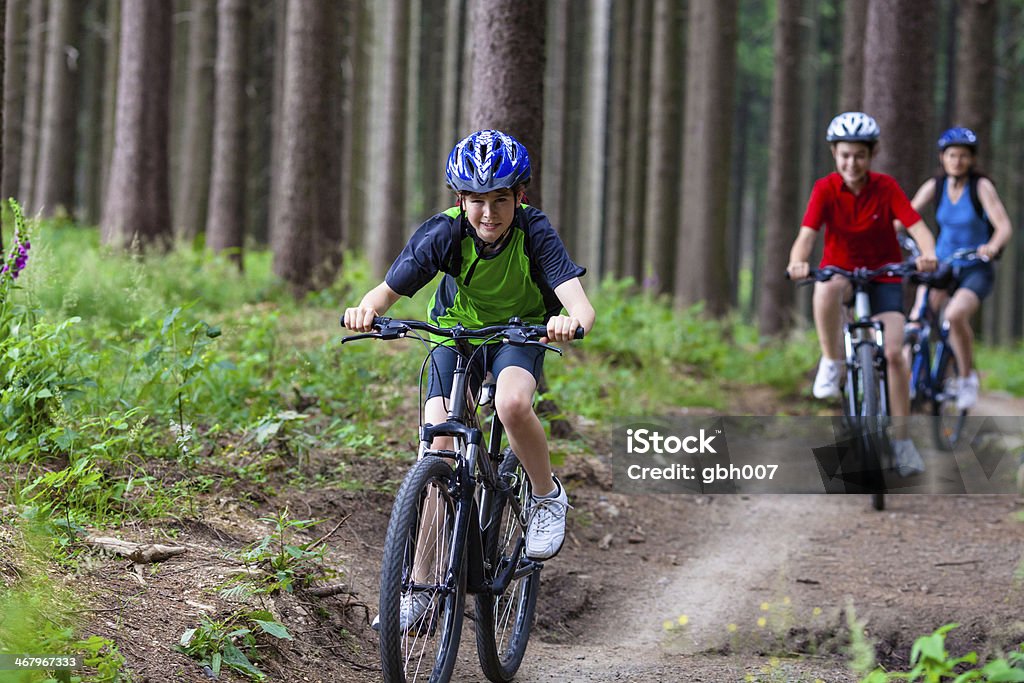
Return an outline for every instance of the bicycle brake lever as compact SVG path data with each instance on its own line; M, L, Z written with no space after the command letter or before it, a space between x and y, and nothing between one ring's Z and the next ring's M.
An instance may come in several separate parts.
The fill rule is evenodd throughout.
M369 338L379 338L382 336L378 333L363 333L342 338L341 343L344 344L348 342Z
M538 346L546 350L556 352L559 356L563 355L563 351L561 348L551 345L542 343L538 341L530 341L525 344L531 346Z

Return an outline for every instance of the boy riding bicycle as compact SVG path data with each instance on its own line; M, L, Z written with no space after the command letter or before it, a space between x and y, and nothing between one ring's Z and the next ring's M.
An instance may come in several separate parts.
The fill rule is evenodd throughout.
M548 340L560 342L572 341L578 327L591 331L596 314L579 280L586 270L572 262L559 236L541 211L523 203L532 170L526 148L511 136L496 130L481 130L460 141L448 156L446 182L456 195L458 205L427 220L416 231L389 270L384 281L365 295L357 306L346 309L343 322L348 329L369 332L374 317L384 314L401 296L412 296L440 272L445 274L428 306L427 317L438 326L478 327L506 323L513 315L533 324L546 324ZM478 382L487 371L496 378L495 407L512 447L526 471L534 490L526 542L526 556L540 561L555 556L563 545L568 501L565 490L552 473L545 431L531 404L543 366L544 349L496 344L485 349L474 377ZM446 421L456 351L440 345L431 354L424 422L435 425ZM452 449L452 437L438 437L432 444L433 449ZM560 314L563 305L569 315Z
M831 265L848 270L874 268L903 260L893 223L898 220L909 227L908 231L920 247L922 255L917 259L917 269L928 272L936 268L933 236L893 177L870 171L871 158L880 133L877 122L862 112L847 112L834 117L828 128L826 138L836 165L836 171L815 183L799 233L792 247L787 271L793 280L808 278L810 270L808 261L820 228L825 226L825 246L820 268ZM813 297L814 318L822 354L813 388L814 397L823 399L839 396L843 364L841 315L844 303L850 300L852 291L849 281L839 276L826 282L816 282ZM902 350L904 324L902 288L899 278L882 278L872 284L869 294L873 317L884 324L884 349L889 372L890 412L894 418L910 415L909 372ZM892 442L897 469L904 476L923 471L923 460L901 424Z

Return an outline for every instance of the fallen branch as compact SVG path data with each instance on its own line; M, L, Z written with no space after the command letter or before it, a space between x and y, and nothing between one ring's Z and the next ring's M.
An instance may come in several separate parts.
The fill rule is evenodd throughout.
M347 584L341 583L342 584L337 584L310 588L305 591L309 595L322 598L350 592Z
M126 557L137 564L146 564L164 561L171 557L185 553L187 548L154 544L139 544L110 537L90 537L83 540L86 545Z

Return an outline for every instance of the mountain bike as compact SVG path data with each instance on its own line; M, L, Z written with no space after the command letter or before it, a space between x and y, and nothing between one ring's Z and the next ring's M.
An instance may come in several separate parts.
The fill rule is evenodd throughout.
M913 273L910 280L926 287L926 293L914 314L915 318L906 327L904 346L909 352L911 371L910 390L912 412L932 414L932 433L936 448L945 451L951 451L959 441L968 411L956 408L959 385L959 368L949 340L949 324L942 319L941 311L935 311L929 306L928 297L932 289L946 289L954 274L954 262L980 259L975 249L964 249L956 252L939 264L939 268L934 273ZM934 353L932 347L934 337Z
M851 271L832 266L810 271L809 278L797 284L828 281L835 276L842 276L850 280L854 293L852 301L846 303L848 320L844 325L844 345L846 360L846 380L843 390L843 409L844 423L851 436L852 444L856 452L858 463L849 474L844 471L844 477L848 482L857 484L871 494L873 509L884 510L884 473L891 461L891 447L886 431L890 422L887 362L884 351L884 326L882 322L873 320L868 289L871 282L880 277L903 276L916 270L914 262L886 264L878 269L858 268Z
M477 394L468 388L474 357L487 342L538 347L561 354L561 349L538 341L548 330L513 318L506 324L473 329L463 327L441 328L425 322L375 317L374 332L346 337L342 343L367 338L391 340L413 336L429 348L445 344L458 351L447 420L438 425L424 424L420 427L420 457L404 479L393 505L383 552L380 585L379 642L383 676L387 683L413 681L446 682L451 678L460 642L466 593L474 595L477 650L481 668L488 679L497 683L510 682L523 660L532 625L543 563L525 557L525 536L528 523L531 484L511 447L502 448L503 427L495 411L491 410L489 439L484 448L481 423L486 416L481 408L493 403L494 384L484 382ZM415 600L426 606L421 616L402 627L401 611ZM430 448L435 437L453 436L454 450L437 450ZM580 327L575 338L584 336Z

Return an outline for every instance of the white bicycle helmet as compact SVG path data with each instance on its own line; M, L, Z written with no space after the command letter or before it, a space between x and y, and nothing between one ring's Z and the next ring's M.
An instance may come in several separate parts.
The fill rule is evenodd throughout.
M830 143L837 142L859 142L872 143L878 141L880 134L880 129L874 118L862 112L845 112L836 116L829 125L827 130L826 141Z

